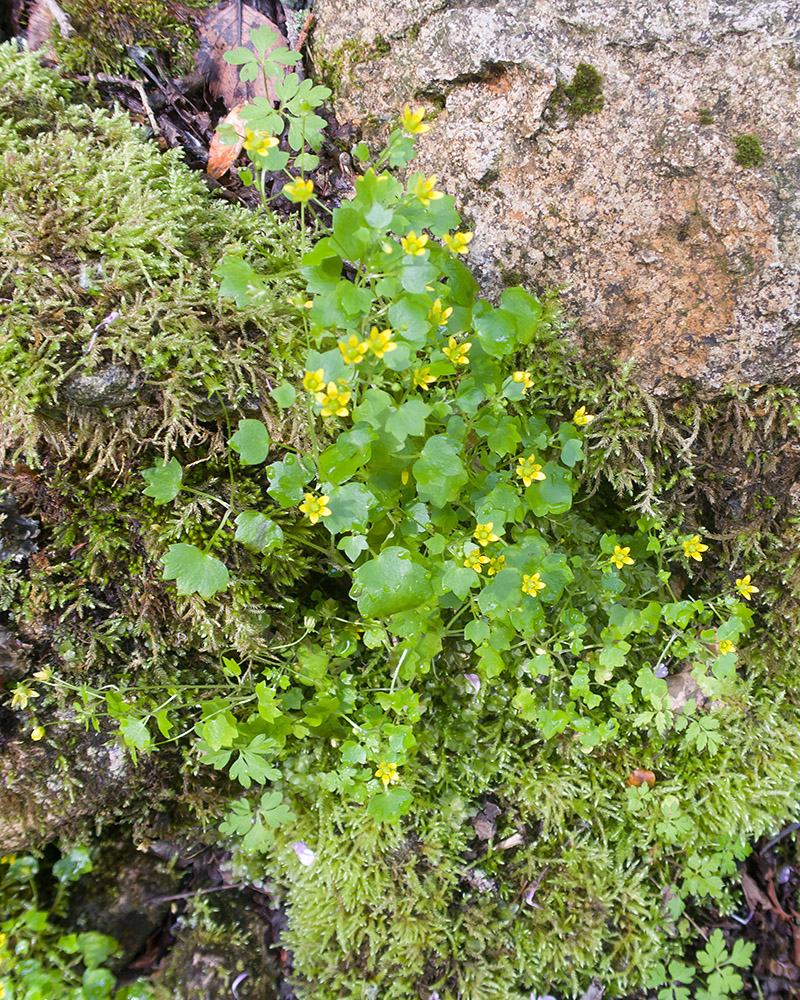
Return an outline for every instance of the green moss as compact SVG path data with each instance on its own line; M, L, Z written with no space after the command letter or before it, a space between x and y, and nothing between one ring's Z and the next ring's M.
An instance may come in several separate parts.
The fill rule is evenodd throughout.
M3 234L0 322L5 325L0 368L0 456L12 448L35 464L37 446L46 439L61 455L78 448L99 467L116 463L135 441L173 447L179 442L213 437L213 425L223 419L207 410L210 386L232 406L267 412L266 376L280 374L281 357L290 356L295 321L286 297L295 287L283 277L292 265L298 238L293 229L278 230L268 218L212 200L199 177L184 165L179 151L161 154L125 116L67 103L67 88L49 73L38 102L32 89L41 76L32 57L19 56L8 45L0 50L0 72L7 81L0 99L0 152L14 152L0 160L0 230ZM258 307L242 311L218 297L219 282L213 271L226 249L239 246L270 275Z
M367 43L358 38L347 39L344 43L325 56L321 51L321 44L316 47L314 56L317 73L322 81L336 94L340 91L343 85L352 85L354 81L354 71L355 67L387 55L391 50L391 44L379 34L372 43Z
M579 63L572 80L563 90L569 115L576 119L590 113L596 113L602 110L604 103L604 98L602 92L602 75L592 66L585 63Z
M698 120L701 125L709 125L713 124L714 120L711 110L707 108L703 107L697 110Z
M193 66L193 58L197 43L192 22L192 12L213 5L212 0L188 0L181 8L155 0L65 0L63 5L75 30L69 38L57 39L57 48L63 69L72 72L100 72L113 73L134 65L127 51L130 46L158 50L176 75L188 72Z
M735 163L739 165L747 168L759 166L763 161L765 155L758 137L752 134L745 134L735 138L734 140L736 147Z

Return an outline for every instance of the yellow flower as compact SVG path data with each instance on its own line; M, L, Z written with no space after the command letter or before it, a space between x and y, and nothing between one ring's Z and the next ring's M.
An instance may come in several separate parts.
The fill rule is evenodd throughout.
M581 427L586 426L592 422L595 418L593 415L586 413L586 406L581 406L574 414L573 420L576 425Z
M431 126L423 123L425 115L425 111L424 107L419 107L412 111L409 105L406 105L401 116L401 128L406 132L410 134L421 134L429 131Z
M324 389L325 385L324 370L320 368L315 371L305 371L302 382L305 389L310 392L317 393Z
M523 385L523 396L526 394L527 390L533 387L534 383L528 371L515 371L512 376L512 381L515 383L519 383Z
M47 682L51 678L53 671L52 667L45 667L33 673L33 678L43 682Z
M473 569L477 574L482 574L482 567L490 562L490 559L482 553L480 549L475 549L468 553L464 562L464 566Z
M751 595L759 592L760 589L751 584L751 577L749 573L742 578L735 581L735 586L738 592L748 601L751 599Z
M445 234L442 238L444 243L453 253L465 255L469 253L468 245L474 237L474 233L470 232L457 232L452 236Z
M427 207L431 201L440 199L444 197L444 193L440 191L435 191L436 176L432 175L426 180L421 176L410 192L417 197L423 206Z
M539 591L545 588L545 584L540 577L540 573L537 572L532 575L523 575L522 591L531 596L537 596Z
M425 366L414 371L412 378L413 384L421 389L426 390L436 381L437 376L432 375L429 366Z
M500 540L500 536L493 533L493 522L488 522L484 524L478 524L473 534L474 539L483 547L489 544Z
M453 307L443 307L441 300L437 297L428 313L428 319L437 325L444 325L451 315L453 311Z
M371 352L380 359L384 358L384 354L396 350L398 345L392 339L392 330L389 328L379 332L376 326L372 326L369 334L368 347Z
M399 777L396 765L390 762L381 762L378 767L375 773L375 777L379 778L386 789L390 784L399 782Z
M310 180L305 180L300 177L296 177L293 183L287 183L282 189L284 196L294 203L302 203L307 202L313 197L314 183Z
M349 389L343 387L347 385L342 379L337 382L328 382L325 390L316 393L316 401L322 407L321 413L324 418L332 416L343 417L348 414L347 404L352 396Z
M530 486L532 482L545 480L546 476L542 471L542 466L536 462L535 454L532 454L526 458L522 459L516 469L516 474L522 478L523 482L526 487Z
M487 569L487 576L491 576L494 575L504 568L505 562L505 555L500 555L496 557L491 557L489 560L489 565Z
M298 506L301 512L306 514L311 524L316 524L320 518L328 516L333 512L326 505L330 498L328 495L321 495L317 497L310 493L305 493L303 502Z
M629 555L630 551L630 547L620 547L619 545L615 545L614 552L610 558L611 563L615 564L617 568L621 568L626 565L632 565L635 560Z
M684 553L687 558L692 558L698 561L702 561L702 553L708 550L709 546L701 543L699 535L696 535L691 538L683 542Z
M408 232L406 237L401 238L401 244L404 251L407 255L414 256L422 256L425 252L425 246L429 240L429 236L424 234L418 238L414 230Z
M450 361L455 365L465 365L469 363L468 353L472 345L470 341L458 346L455 337L450 336L447 346L443 348L443 352Z
M731 652L735 652L736 648L734 644L729 639L725 639L720 641L718 647L720 654L725 654Z
M0 1000L3 1000L6 994L5 986L1 981L0 983Z
M278 145L279 139L267 132L262 131L256 132L250 129L246 129L245 133L246 137L243 146L245 149L258 155L266 155L268 149Z
M32 741L38 742L44 737L45 731L43 727L39 726L31 731L30 737Z
M357 335L353 334L345 341L340 341L338 344L339 349L346 363L357 364L361 362L366 355L369 345L366 341L360 341Z
M12 700L11 704L12 708L18 708L23 709L27 708L29 701L41 696L31 688L21 683L16 685L13 691Z
M16 854L9 855L0 857L0 864L4 864L13 865L16 860Z

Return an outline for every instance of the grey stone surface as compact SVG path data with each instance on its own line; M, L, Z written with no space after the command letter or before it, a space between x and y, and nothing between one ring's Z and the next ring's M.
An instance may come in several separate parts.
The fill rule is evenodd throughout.
M637 359L639 380L659 394L672 395L686 378L714 393L729 384L775 384L800 377L800 15L800 5L782 0L722 0L625 3L621 0L501 0L495 3L424 0L395 5L392 0L316 0L315 56L343 67L335 101L339 117L361 124L368 142L378 144L405 102L425 105L435 117L433 130L419 139L416 168L437 176L476 231L471 259L489 295L515 279L534 287L560 286L578 336L589 351L610 348L619 359ZM581 62L603 74L603 110L577 118L551 104L556 87L569 83ZM736 136L756 134L766 154L762 165L748 168L735 163ZM366 48L380 35L392 48L382 57ZM713 122L704 125L700 109L709 109Z

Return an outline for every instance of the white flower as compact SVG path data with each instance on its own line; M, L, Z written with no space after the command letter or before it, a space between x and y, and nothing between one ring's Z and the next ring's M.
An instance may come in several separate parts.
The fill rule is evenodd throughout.
M307 867L312 865L316 858L315 852L309 848L306 844L300 841L295 841L291 845L297 856L300 863Z

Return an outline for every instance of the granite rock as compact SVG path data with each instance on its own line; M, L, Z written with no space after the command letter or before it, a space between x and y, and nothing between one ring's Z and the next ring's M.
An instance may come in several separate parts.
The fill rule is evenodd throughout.
M337 116L359 123L368 142L378 145L405 102L426 106L435 119L433 130L419 139L415 168L437 176L476 232L471 258L486 293L496 295L506 283L560 287L577 336L588 351L610 350L621 360L636 359L639 381L660 395L673 395L687 379L713 394L729 384L782 384L800 376L800 148L800 7L785 0L677 0L673 3L590 0L414 0L401 6L386 0L316 0L315 55L319 68L335 66ZM595 68L602 78L602 110L577 116L562 97L581 64ZM765 154L761 165L737 164L737 136L756 135Z

